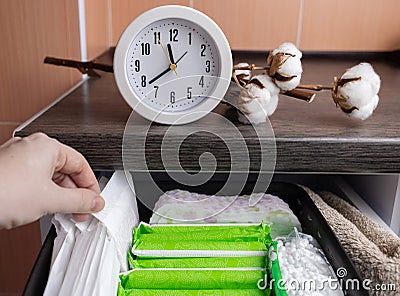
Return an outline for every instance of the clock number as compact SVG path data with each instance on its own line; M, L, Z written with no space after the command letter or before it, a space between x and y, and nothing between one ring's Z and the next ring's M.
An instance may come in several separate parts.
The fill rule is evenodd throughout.
M188 38L189 42L188 42L190 46L192 43L192 33L189 32L188 34Z
M159 42L161 39L161 33L159 32L154 32L154 44L159 44Z
M192 87L187 87L187 99L191 99L192 97Z
M201 44L201 57L205 57L206 56L205 51L206 49L206 45L205 44Z
M135 63L135 70L136 72L140 72L140 60L135 60L134 65Z
M154 86L155 91L155 95L154 98L158 98L157 97L159 86Z
M206 60L206 66L205 70L208 74L210 72L211 68L211 64L210 60Z
M142 43L141 46L141 51L142 55L150 55L150 43Z
M201 76L199 83L200 86L203 87L204 87L204 76Z
M142 87L146 87L146 77L147 76L143 75L141 77L141 85Z
M177 35L178 37L178 29L170 29L169 32L169 38L171 42L178 42Z
M171 91L170 96L170 100L171 104L174 104L175 102L175 92L173 91Z

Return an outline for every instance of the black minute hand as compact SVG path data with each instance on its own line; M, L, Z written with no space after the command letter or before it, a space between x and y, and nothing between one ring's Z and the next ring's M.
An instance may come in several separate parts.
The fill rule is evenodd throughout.
M167 46L168 51L171 63L174 64L175 64L173 55L172 50L171 44L168 43Z
M175 64L177 64L188 52L187 50L176 62Z
M166 74L170 71L171 71L171 69L168 65L168 68L159 74L155 77L150 80L149 83L150 84L154 83L157 80ZM176 64L189 52L187 51L174 63Z

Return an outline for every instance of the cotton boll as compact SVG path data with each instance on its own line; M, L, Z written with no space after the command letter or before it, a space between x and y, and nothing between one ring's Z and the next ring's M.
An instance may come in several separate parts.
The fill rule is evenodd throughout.
M253 77L245 87L241 91L238 100L238 107L247 117L240 113L239 114L238 118L240 122L245 123L251 122L256 124L258 123L265 122L267 117L273 114L276 109L278 102L278 95L280 91L278 87L274 84L269 76L265 75L258 75Z
M284 43L274 50L270 54L267 59L267 63L270 67L268 73L273 79L276 84L283 90L287 91L291 90L295 88L300 84L301 76L303 71L301 61L302 53L291 43Z
M359 119L364 120L371 116L374 110L376 109L379 99L378 95L376 95L370 100L372 101L368 104L361 107L357 110L357 109L352 111L349 115L351 117Z
M297 48L293 43L289 42L284 42L286 43L283 43L277 48L273 50L272 54L275 55L279 53L279 52L283 52L288 53L295 56L299 58L299 59L302 58L302 52L299 50Z
M342 75L341 79L346 79L360 76L371 84L371 89L376 93L378 93L380 88L381 81L379 76L374 70L371 64L363 62L349 69Z
M243 84L245 84L250 80L251 76L251 71L249 70L234 70L234 73L240 82L246 82ZM239 63L235 65L234 68L237 67L247 67L251 66L247 63Z
M332 94L334 102L346 113L351 117L363 120L367 119L371 115L378 105L379 99L378 93L380 88L380 77L375 72L372 66L368 63L361 63L347 70L339 79L335 79Z

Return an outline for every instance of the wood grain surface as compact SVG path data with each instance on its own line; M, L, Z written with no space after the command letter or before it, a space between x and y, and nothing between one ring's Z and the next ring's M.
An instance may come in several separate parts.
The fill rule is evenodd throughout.
M303 83L331 84L334 76L339 76L349 67L361 61L370 61L382 80L379 105L372 117L364 121L357 121L349 118L335 107L329 92L318 93L313 103L309 104L289 97L281 96L277 110L270 119L274 131L276 143L276 172L350 172L359 173L400 172L400 123L399 119L400 107L399 101L400 69L398 60L391 60L389 54L374 55L370 54L305 54L303 61L304 68ZM108 170L119 169L123 167L121 158L123 134L127 120L132 112L119 93L112 74L104 74L101 78L88 80L79 88L17 134L23 136L38 131L42 131L77 149L85 155L95 170ZM182 144L179 157L183 167L195 170L199 169L198 157L204 152L211 152L218 161L218 170L226 171L231 169L229 150L219 138L203 134L195 135ZM259 170L261 155L259 141L271 146L272 137L256 138L251 126L239 124L236 119L235 111L225 105L220 105L213 111L231 118L246 142L250 153L250 169L255 171ZM159 151L168 126L154 124L149 131L145 150L148 170L164 170ZM264 64L266 53L246 53L234 52L235 62L244 61ZM137 114L133 114L129 136L137 137L148 123ZM187 134L189 126L182 126L173 128L176 137ZM234 136L221 130L222 136L235 142ZM214 124L206 118L192 125ZM130 150L133 157L139 157L144 151Z

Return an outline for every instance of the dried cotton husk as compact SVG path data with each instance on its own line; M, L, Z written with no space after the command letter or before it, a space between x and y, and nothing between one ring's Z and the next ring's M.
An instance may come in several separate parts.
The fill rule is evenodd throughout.
M251 77L251 70L243 69L238 69L233 71L233 77L236 77L237 80L241 86L245 86L249 81ZM234 68L250 68L250 65L247 63L239 63L235 65Z

